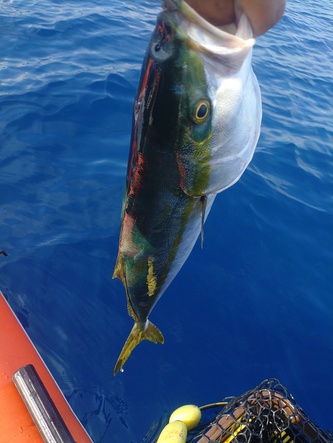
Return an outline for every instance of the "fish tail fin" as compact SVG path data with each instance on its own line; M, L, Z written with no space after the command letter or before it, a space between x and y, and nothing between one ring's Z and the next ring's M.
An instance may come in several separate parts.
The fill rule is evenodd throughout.
M116 363L114 370L114 376L120 370L121 370L135 347L142 341L146 339L154 343L164 343L164 338L162 332L153 324L148 319L143 329L136 321L125 343Z

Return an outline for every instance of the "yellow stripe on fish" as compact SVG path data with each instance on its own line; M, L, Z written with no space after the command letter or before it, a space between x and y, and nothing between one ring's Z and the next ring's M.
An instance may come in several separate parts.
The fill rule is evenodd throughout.
M154 272L154 257L149 257L148 260L148 269L147 280L148 294L149 296L153 296L155 293L155 292L157 285L157 278L155 273Z

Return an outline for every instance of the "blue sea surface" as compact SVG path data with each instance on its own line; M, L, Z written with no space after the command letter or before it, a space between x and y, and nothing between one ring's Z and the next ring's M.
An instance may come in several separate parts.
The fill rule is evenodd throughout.
M206 224L204 250L197 244L185 265L150 316L166 337L164 346L143 342L133 353L123 372L113 377L114 364L133 323L127 313L124 289L120 281L111 279L117 254L121 207L129 148L133 102L145 49L161 3L157 0L33 0L0 0L0 248L8 251L8 257L0 256L0 287L94 442L141 442L146 434L174 409L185 403L206 404L248 391L268 377L277 377L289 389L306 413L323 429L332 428L333 370L333 61L333 10L331 1L290 0L281 23L256 41L253 63L262 91L263 107L262 132L254 159L238 183L218 196Z

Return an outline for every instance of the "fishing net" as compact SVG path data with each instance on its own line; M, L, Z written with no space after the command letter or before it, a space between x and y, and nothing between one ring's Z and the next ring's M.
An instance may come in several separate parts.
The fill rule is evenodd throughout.
M307 416L284 386L277 379L270 379L264 381L256 388L238 397L231 397L222 402L223 408L209 424L199 426L189 433L187 443L265 443L333 443L333 435L329 432L325 432L316 426ZM208 405L207 408L212 407L217 405Z

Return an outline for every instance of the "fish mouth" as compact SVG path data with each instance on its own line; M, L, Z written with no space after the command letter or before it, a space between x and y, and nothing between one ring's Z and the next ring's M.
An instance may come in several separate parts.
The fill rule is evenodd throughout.
M216 58L243 53L247 54L251 49L255 43L252 30L250 23L244 13L240 13L237 19L236 32L233 34L213 25L201 16L183 0L162 0L163 9L165 14L169 15L169 20L175 24L182 38L187 40L188 44L194 49L212 56Z

